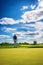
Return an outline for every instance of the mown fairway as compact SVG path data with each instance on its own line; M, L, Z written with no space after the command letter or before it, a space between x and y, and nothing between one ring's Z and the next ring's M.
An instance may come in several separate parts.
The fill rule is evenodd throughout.
M13 49L9 48L11 49L0 49L0 65L43 65L43 48L11 48Z

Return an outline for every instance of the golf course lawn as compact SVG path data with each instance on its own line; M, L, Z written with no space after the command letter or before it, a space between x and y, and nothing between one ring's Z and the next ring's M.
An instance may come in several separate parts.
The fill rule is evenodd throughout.
M43 65L43 48L8 48L6 49L0 49L0 65Z

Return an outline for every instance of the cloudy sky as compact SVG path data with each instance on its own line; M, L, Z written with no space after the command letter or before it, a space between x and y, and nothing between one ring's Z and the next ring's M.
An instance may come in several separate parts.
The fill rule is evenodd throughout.
M18 38L18 42L33 42L35 39L39 44L39 42L43 42L43 0L0 0L0 42L12 42L13 44L13 35L16 34Z

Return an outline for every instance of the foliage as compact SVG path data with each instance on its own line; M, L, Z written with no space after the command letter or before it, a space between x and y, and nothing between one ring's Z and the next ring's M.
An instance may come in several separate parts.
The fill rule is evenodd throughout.
M35 43L31 44L27 43L26 42L24 43L17 43L17 48L43 48L43 43L39 44L38 43L36 44L37 43L33 44ZM14 48L14 44L10 43L5 43L7 42L3 43L0 44L0 48Z

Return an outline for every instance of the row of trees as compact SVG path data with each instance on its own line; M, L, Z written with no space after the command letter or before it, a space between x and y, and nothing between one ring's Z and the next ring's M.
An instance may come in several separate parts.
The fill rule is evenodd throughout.
M22 42L18 43L19 44L28 45L32 43L26 43L28 42L20 43ZM38 44L37 43L37 41L35 41L31 44L34 45Z
M31 43L23 42L25 43L19 42L21 43L16 43L18 44L22 45L21 44L25 45L29 45ZM4 43L0 43L0 45L8 45L12 44L12 43L2 42ZM34 40L33 45L36 45L37 43L37 41L35 41ZM14 45L15 44L13 44L13 45Z

